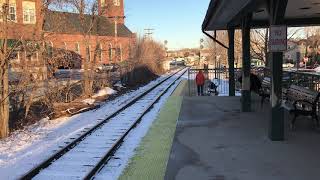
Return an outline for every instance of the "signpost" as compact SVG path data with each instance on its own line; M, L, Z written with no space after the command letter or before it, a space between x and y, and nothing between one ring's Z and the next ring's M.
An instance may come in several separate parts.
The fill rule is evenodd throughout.
M271 51L271 83L272 81L271 90L271 101L270 101L272 109L271 110L271 115L269 132L269 136L271 140L275 141L284 140L284 114L282 106L281 108L282 90L282 80L283 72L282 68L283 64L283 52L287 50L287 27L280 25L270 25L269 48L270 53ZM275 13L270 16L278 16L278 13ZM275 0L271 2L277 2Z
M282 52L287 50L287 27L285 26L270 26L269 44L269 48L270 52Z

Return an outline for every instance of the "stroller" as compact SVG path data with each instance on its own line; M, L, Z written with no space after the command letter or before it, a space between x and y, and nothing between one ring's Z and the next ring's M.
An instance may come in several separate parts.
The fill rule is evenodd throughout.
M208 95L211 95L209 96L213 95L217 96L219 93L217 89L218 87L218 85L216 84L219 84L212 81L209 82L207 93L208 91Z

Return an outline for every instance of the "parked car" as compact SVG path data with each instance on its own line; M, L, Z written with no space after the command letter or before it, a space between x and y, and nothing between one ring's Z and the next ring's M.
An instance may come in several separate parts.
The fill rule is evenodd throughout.
M169 65L174 66L175 65L180 66L184 66L185 65L185 61L183 60L177 60L175 59L169 63L171 64Z
M113 72L119 69L119 65L115 64L102 64L96 67L96 72Z

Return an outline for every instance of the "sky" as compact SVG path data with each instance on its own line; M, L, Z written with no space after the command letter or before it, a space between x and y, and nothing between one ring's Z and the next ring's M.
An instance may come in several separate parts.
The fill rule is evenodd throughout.
M125 8L126 24L132 31L142 35L144 34L144 28L150 28L155 29L154 31L153 38L161 42L168 41L168 48L173 49L190 48L199 47L200 38L204 37L201 31L201 26L207 10L210 0L125 0Z

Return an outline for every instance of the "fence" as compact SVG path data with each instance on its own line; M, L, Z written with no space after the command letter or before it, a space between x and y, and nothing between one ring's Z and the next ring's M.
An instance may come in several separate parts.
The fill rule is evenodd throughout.
M214 69L188 69L188 88L189 96L197 96L197 87L195 81L196 74L201 70L204 74L206 78L205 86L204 87L204 91L205 95L211 95L208 91L210 82L214 82L218 86L217 90L220 96L228 96L229 90L229 69L225 68L218 68ZM283 88L287 88L291 85L296 85L304 87L316 91L320 91L320 73L313 72L293 71L283 70ZM271 75L269 69L262 69L257 70L252 70L252 73L256 74L261 80L265 77L270 77ZM241 69L234 69L235 77L235 84L236 94L240 92L241 86L238 80L241 75Z
M315 91L319 91L320 87L320 74L316 72L307 71L294 71L284 70L283 73L283 86L284 88L288 88L291 85L295 85L303 87L314 90ZM271 73L269 69L265 69L262 71L256 72L262 77L260 78L267 77L271 77Z
M211 82L213 82L217 87L217 91L219 96L228 96L229 94L229 69L227 68L216 68L214 69L189 69L188 72L188 95L191 96L196 96L197 94L197 88L195 80L196 76L196 75L200 70L204 73L205 77L204 94L207 95L217 95L215 94L210 93L209 88ZM235 79L236 85L235 83L235 88L238 92L240 89L240 85L237 81L240 76L241 76L240 69L235 69Z

